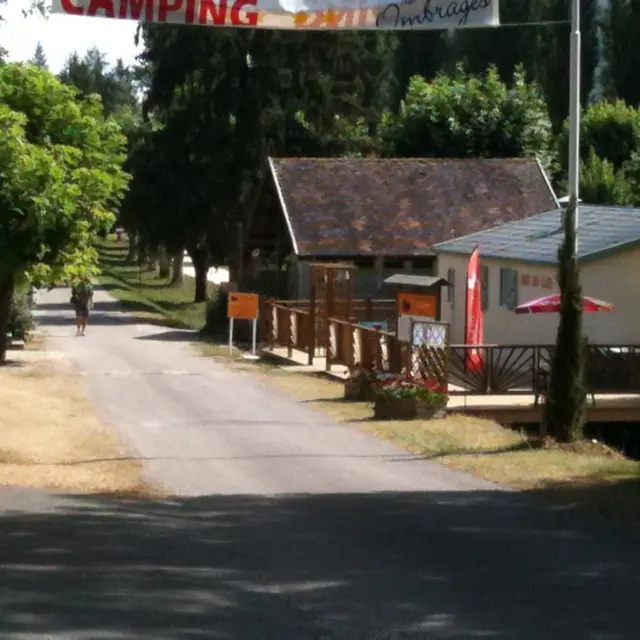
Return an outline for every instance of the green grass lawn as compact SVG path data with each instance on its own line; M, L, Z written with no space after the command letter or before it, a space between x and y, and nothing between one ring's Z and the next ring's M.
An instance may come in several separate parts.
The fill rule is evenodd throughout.
M156 271L147 271L125 261L128 250L127 241L118 242L110 237L99 245L101 275L99 281L109 293L119 300L125 310L141 320L181 328L201 329L204 325L206 303L193 303L195 284L194 278L186 277L181 285L170 285L169 279L159 278ZM210 284L209 296L215 295L216 285Z

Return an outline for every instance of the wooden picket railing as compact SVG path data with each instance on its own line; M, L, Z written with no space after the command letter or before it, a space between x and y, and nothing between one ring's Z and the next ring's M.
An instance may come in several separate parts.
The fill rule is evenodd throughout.
M342 364L351 370L359 367L368 370L385 370L398 373L410 366L411 358L411 352L410 345L399 340L394 334L369 327L359 325L345 321L333 319L329 321L329 347L326 354L327 370L334 364Z
M269 348L285 347L290 358L295 350L306 352L308 364L312 364L316 356L325 357L326 367L328 371L335 365L343 365L349 370L357 369L386 371L394 373L409 373L429 377L435 377L446 382L446 349L435 347L417 347L398 339L394 333L340 319L331 319L319 326L310 308L302 309L276 301L265 301L261 313L262 342ZM371 310L376 308L375 304L367 303L366 318L371 321ZM380 311L388 312L389 306L377 305Z
M264 301L261 313L261 340L267 348L285 347L290 358L295 350L306 352L309 365L319 353L326 357L326 367L329 371L333 365L343 365L349 369L382 370L395 373L410 372L419 375L433 377L448 383L451 394L476 395L519 393L529 394L540 390L541 381L548 381L555 345L470 345L448 344L442 347L415 347L398 339L395 334L360 325L353 321L330 319L323 328L325 348L318 349L317 324L310 309L304 309L277 301ZM640 393L640 345L588 344L587 350L585 381L590 391L600 394L613 393ZM482 357L480 366L469 368L467 362L470 350L478 351Z
M555 346L551 345L484 345L480 347L473 345L450 345L448 357L448 378L452 394L477 395L514 393L530 393L540 389L540 384L549 379ZM585 384L590 392L601 394L614 393L640 393L640 345L588 344L586 349ZM477 351L482 357L480 366L470 368L466 366L468 353L472 350Z
M312 364L315 348L312 314L308 311L295 308L289 308L283 305L267 301L262 305L261 318L261 341L269 346L282 346L287 348L288 356L292 357L294 349L308 353L311 359L309 363Z

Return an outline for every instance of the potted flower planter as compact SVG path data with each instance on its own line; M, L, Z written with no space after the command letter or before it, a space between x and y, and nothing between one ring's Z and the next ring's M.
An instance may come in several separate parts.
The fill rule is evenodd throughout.
M416 418L416 398L412 396L406 397L396 397L384 394L376 394L374 404L374 418L380 420L411 420Z

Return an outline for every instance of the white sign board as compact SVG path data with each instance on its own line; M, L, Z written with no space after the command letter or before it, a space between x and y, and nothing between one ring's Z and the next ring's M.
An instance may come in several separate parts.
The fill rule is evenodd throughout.
M499 25L499 0L403 0L397 3L380 0L237 0L230 2L223 0L52 0L52 13L79 16L185 25L250 27L261 29L310 30L438 30L495 26Z

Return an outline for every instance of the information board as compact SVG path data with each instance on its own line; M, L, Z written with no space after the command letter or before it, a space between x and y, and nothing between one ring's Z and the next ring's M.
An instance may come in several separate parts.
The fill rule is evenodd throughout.
M228 297L228 319L239 319L254 320L258 318L259 298L258 294L250 293L229 292Z

